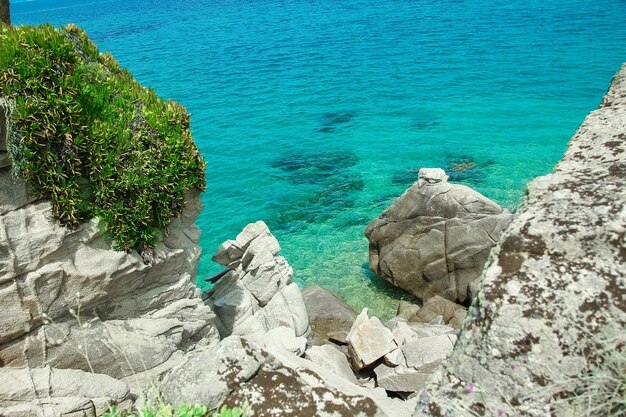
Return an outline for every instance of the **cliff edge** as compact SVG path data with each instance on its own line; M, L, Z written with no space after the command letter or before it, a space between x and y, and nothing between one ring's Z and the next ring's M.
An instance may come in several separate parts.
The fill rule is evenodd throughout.
M623 371L626 361L626 267L626 64L614 78L598 110L589 114L572 139L563 158L551 174L536 179L529 184L527 194L514 219L504 232L483 276L480 291L469 312L457 343L433 389L424 392L416 416L555 416L620 415L625 412Z

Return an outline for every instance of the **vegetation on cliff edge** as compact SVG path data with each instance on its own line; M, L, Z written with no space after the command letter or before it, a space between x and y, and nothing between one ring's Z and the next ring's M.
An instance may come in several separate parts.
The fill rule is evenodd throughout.
M0 101L10 112L9 150L15 175L29 182L35 195L50 200L54 215L62 225L74 227L95 216L103 219L117 249L150 248L156 243L159 229L163 228L184 209L186 191L193 189L203 190L205 166L189 130L190 118L185 108L177 103L160 99L153 90L143 87L109 54L101 54L85 32L73 25L58 29L49 25L12 27L0 25Z

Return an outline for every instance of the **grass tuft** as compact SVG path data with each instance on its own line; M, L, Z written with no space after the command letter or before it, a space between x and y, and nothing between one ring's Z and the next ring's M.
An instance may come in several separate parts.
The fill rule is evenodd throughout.
M246 417L248 413L247 409L239 407L231 408L224 406L219 410L210 411L206 406L182 404L176 408L171 405L161 401L159 404L152 407L143 407L139 410L135 411L124 411L118 410L115 406L111 406L108 411L102 417Z

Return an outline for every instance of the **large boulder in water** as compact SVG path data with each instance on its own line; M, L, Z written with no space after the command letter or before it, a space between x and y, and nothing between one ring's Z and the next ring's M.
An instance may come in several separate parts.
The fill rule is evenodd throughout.
M423 299L438 295L461 302L467 299L470 285L481 273L491 249L497 242L501 232L511 221L511 214L484 196L466 186L447 183L448 177L443 170L436 168L419 170L419 179L378 218L368 225L365 234L369 241L370 269L381 277Z

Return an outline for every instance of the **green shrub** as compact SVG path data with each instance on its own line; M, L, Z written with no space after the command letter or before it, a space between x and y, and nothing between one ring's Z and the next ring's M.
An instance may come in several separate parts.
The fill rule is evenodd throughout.
M29 182L37 196L50 200L54 215L62 225L74 227L95 216L103 219L117 249L149 248L156 243L159 229L163 228L184 209L184 192L193 189L203 190L205 166L189 130L190 117L182 105L158 98L154 91L143 87L109 54L101 54L83 31L72 24L61 29L44 26L0 27L0 95L6 103L11 103L9 149L15 175Z
M248 413L246 408L235 407L231 409L224 405L220 410L209 411L206 406L181 404L176 410L172 405L162 402L157 405L152 407L143 407L139 410L135 412L118 411L115 406L111 406L108 412L106 412L102 417L245 417Z

